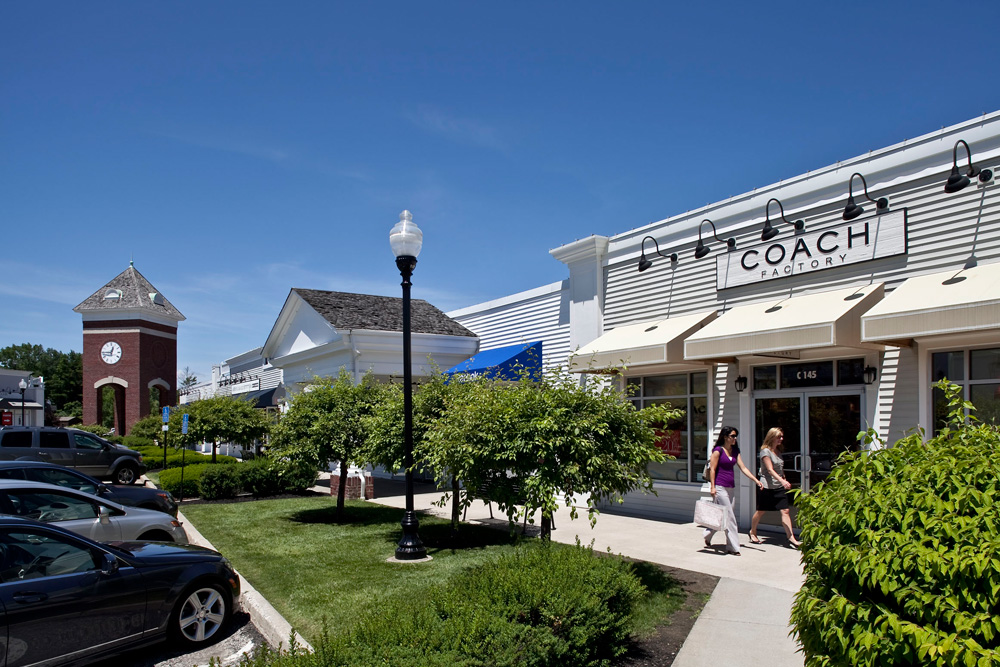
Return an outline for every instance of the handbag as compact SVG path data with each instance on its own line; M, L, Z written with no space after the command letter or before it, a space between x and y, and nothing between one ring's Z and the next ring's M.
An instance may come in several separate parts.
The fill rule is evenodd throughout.
M717 532L723 531L725 527L725 515L723 507L708 499L700 499L695 503L694 523Z

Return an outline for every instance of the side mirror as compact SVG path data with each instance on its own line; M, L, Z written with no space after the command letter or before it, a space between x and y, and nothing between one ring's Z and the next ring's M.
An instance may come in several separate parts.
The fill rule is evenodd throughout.
M104 484L102 483L97 486L97 495L104 495L110 492L109 488Z
M111 511L106 507L102 505L98 505L98 519L101 524L108 525L110 522Z
M119 561L113 554L107 553L103 553L103 560L101 566L101 573L109 576L118 572L119 568Z

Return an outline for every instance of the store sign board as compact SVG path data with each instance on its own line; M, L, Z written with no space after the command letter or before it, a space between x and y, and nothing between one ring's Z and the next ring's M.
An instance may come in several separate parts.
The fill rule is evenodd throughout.
M251 391L258 391L260 388L260 379L254 379L254 380L237 383L232 386L231 392L233 395L250 392Z
M723 289L814 272L907 253L906 208L900 210L865 218L842 222L837 226L799 235L791 235L747 248L740 248L717 256L717 289Z

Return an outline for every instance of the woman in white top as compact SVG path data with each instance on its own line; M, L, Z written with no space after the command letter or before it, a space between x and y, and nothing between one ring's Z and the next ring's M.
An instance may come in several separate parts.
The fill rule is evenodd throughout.
M783 431L778 427L769 429L759 451L760 466L759 473L761 486L757 491L757 509L752 518L749 535L751 542L759 544L760 540L757 534L757 528L760 520L766 511L779 511L789 544L794 547L800 546L800 542L796 539L790 514L790 503L786 492L792 487L784 475L781 453L783 449Z

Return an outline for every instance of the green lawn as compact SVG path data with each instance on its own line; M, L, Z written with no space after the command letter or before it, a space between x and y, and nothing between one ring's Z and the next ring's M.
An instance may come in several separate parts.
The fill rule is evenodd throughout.
M223 504L183 505L181 512L306 639L313 643L320 638L324 618L331 633L336 634L351 627L361 612L393 597L419 602L426 586L446 581L459 571L476 565L504 551L514 549L516 540L508 532L464 523L456 540L450 536L450 522L434 517L420 515L420 535L433 561L421 564L401 564L385 562L393 555L401 533L402 510L362 501L347 501L345 523L335 523L335 500L328 497L306 497ZM678 584L653 568L639 566L638 573L652 593L637 612L639 629L648 631L680 606L684 597Z

